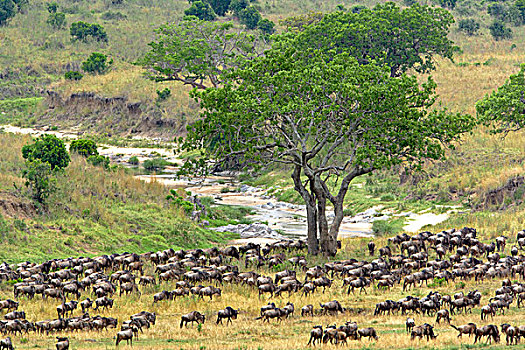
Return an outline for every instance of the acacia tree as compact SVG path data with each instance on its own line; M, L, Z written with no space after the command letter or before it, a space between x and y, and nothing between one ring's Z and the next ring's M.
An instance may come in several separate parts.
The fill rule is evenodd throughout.
M451 25L454 21L453 17L447 10L416 4L402 10L391 1L384 4L379 4L371 9L365 8L356 13L340 11L324 15L318 24L307 27L298 35L296 44L302 47L313 47L327 52L331 51L336 53L347 52L358 59L361 64L366 64L370 61L378 61L391 67L391 76L399 76L410 69L420 73L427 73L434 69L434 57L438 55L451 59L453 55L454 47L452 42L447 37Z
M525 127L525 65L522 65L519 72L510 76L508 80L500 87L489 95L488 94L480 101L476 105L477 114L481 122L494 127L493 131L496 133L506 133L519 130Z
M229 73L223 87L194 92L194 97L200 99L202 110L201 119L189 128L189 133L182 143L182 148L206 150L204 158L196 162L188 161L183 169L206 172L214 162L220 162L238 154L256 164L266 165L275 162L289 164L293 169L291 176L296 190L304 199L307 213L309 254L318 254L319 248L324 255L332 256L336 254L338 233L343 217L343 202L351 181L356 177L401 163L417 166L427 159L440 159L444 154L444 146L448 145L462 133L472 129L473 123L468 116L450 113L433 107L435 83L430 79L420 86L416 78L405 75L392 77L388 66L379 65L371 61L365 66L345 52L334 54L319 50L298 50L292 45L287 48L268 50L264 56L250 62L248 66ZM326 212L329 203L334 207L334 220L328 223Z
M178 81L196 88L203 89L211 86L216 87L220 85L226 71L242 64L250 59L259 55L258 50L264 46L263 37L257 37L246 32L234 29L232 22L221 23L217 22L210 22L194 19L188 19L177 23L165 25L156 30L156 40L149 44L151 49L139 63L148 70L146 74L149 78L158 82L163 81Z

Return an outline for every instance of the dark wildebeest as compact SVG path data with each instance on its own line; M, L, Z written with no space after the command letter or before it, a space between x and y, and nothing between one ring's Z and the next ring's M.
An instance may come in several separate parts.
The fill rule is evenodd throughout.
M499 343L500 339L500 336L499 331L496 325L486 325L484 326L476 329L475 335L476 334L474 343L477 343L478 340L482 340L480 339L484 336L488 337L487 338L487 342L491 343L493 339L494 343Z
M189 323L193 324L193 322L197 322L199 324L204 324L205 322L205 315L204 315L197 311L193 311L189 313L181 316L180 328L181 328Z
M256 318L256 320L262 319L264 323L265 321L269 322L270 319L277 318L279 322L280 321L281 321L283 316L287 316L287 312L283 309L277 308L273 308L275 309L270 309L263 312L262 316Z
M322 314L326 314L329 312L332 314L337 314L337 312L345 313L344 312L344 310L341 305L337 300L335 300L325 303L320 303L320 307L322 308Z
M372 241L371 240L368 244L369 255L372 256L374 255L375 251L375 243Z
M0 342L0 350L4 349L9 350L14 350L14 346L13 345L10 337L5 338L7 339L1 339Z
M314 326L310 333L310 338L307 344L308 345L315 345L316 340L319 342L317 343L321 343L323 335L323 331L322 326L318 325L316 326Z
M459 326L449 325L453 328L456 329L459 333L457 337L462 337L462 334L468 334L469 336L469 338L472 334L476 334L476 330L477 328L476 324L472 323L467 323L469 324Z
M126 340L127 344L132 346L133 336L133 329L131 328L129 329L128 329L118 332L116 338L116 346L118 346L121 340Z
M407 318L406 323L406 331L408 335L413 329L416 326L415 321L413 318Z
M56 349L59 350L68 350L69 348L69 339L66 337L55 337L57 338Z
M433 331L433 327L430 324L426 323L425 324L415 327L411 333L411 340L413 340L417 337L421 340L425 335L427 342L428 340L437 338Z
M91 298L87 298L87 299L83 301L80 303L82 311L82 313L84 313L91 308L92 308L93 303L94 302L89 299Z
M369 339L373 338L376 340L380 339L379 338L377 335L376 331L374 328L370 327L367 328L359 329L357 332L359 340L364 337L368 337Z
M222 319L226 318L227 320L227 325L229 321L231 323L232 323L232 319L237 319L238 314L238 310L236 310L229 306L228 306L224 309L219 311L218 313L217 324L221 323L222 325Z
M308 316L306 315L314 316L314 309L312 303L301 308L301 316Z
M501 324L501 326L502 332L506 334L506 341L507 345L512 345L513 343L517 345L518 342L520 337L520 333L518 329L518 328L515 327L508 324Z
M438 323L439 324L442 319L446 321L446 322L450 324L450 314L448 310L444 309L440 310L437 313L436 323Z

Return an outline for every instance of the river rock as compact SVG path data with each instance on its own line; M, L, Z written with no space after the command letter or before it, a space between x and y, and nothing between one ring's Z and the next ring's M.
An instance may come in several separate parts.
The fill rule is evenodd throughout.
M227 232L238 233L241 238L263 238L282 239L284 238L281 234L276 231L271 229L268 225L261 223L254 223L250 224L245 224L231 225L233 224L209 229L220 232Z

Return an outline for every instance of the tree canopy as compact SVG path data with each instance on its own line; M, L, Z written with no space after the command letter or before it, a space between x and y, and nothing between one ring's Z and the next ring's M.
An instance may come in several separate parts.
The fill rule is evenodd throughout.
M500 87L491 93L486 95L483 99L476 104L476 108L478 116L481 122L494 127L493 131L497 133L506 133L510 131L514 131L519 130L525 127L525 65L522 65L519 72L510 76L510 78Z
M156 30L156 39L148 45L152 48L139 63L147 69L147 76L156 81L165 81L174 80L202 89L212 86L219 86L222 82L222 73L247 61L252 57L257 56L258 47L261 46L261 39L242 30L234 29L232 22L221 23L217 22L209 22L196 19L190 19L171 24L167 24Z
M391 76L399 76L410 69L420 73L427 73L434 69L434 57L438 55L451 59L453 55L454 45L447 37L450 26L454 21L453 17L447 10L416 4L402 10L392 2L376 5L373 9L365 8L356 13L340 11L325 15L319 22L304 29L293 43L304 48L309 47L319 49L327 52L332 51L336 53L347 52L362 64L372 61L378 61L391 67Z
M223 87L194 91L194 96L201 100L202 118L189 128L189 133L182 146L186 149L205 149L207 160L222 161L233 155L240 155L253 163L265 165L275 162L288 164L294 169L292 175L296 189L305 201L307 209L309 253L317 254L319 247L317 236L319 232L321 251L327 255L335 255L337 235L343 216L343 201L352 179L375 170L402 163L416 166L428 159L440 159L444 154L444 147L473 126L469 116L451 113L433 107L435 83L430 79L420 86L416 78L404 75L392 78L390 68L370 60L365 66L347 52L333 53L322 50L287 47L267 51L264 57L252 60L247 66L230 72ZM327 201L334 207L335 220L329 225L326 214ZM209 163L201 161L197 164L186 163L187 169ZM335 189L329 186L330 180L338 184Z
M48 163L52 170L64 168L68 166L70 161L70 157L65 146L64 142L55 136L50 134L46 134L37 138L33 144L26 145L22 147L22 152L23 158L30 162L33 162L39 160L44 163Z

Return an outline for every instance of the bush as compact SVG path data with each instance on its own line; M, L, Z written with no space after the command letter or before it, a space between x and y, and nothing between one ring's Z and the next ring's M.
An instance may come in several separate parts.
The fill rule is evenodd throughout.
M372 228L374 234L378 236L391 235L397 234L402 231L403 225L403 219L396 219L391 221L385 220L379 220L373 221Z
M104 29L101 25L97 24L91 24L81 21L77 22L71 24L70 30L70 34L73 38L75 40L87 41L89 37L97 41L102 41L107 42L107 35Z
M477 34L478 29L479 31L480 25L476 20L472 19L463 19L459 21L459 25L458 26L459 30L470 36Z
M50 13L48 18L47 20L47 24L51 26L52 28L56 29L60 29L64 28L66 24L65 15L65 14L61 12L58 12L54 13Z
M232 0L230 4L230 9L233 13L235 17L239 18L240 16L241 11L245 9L249 6L249 4L248 0Z
M110 162L109 158L101 155L92 155L87 158L87 162L93 165L94 166L101 166L108 170Z
M206 21L214 21L217 17L215 13L209 3L201 1L194 1L188 9L183 12L187 16L194 16L200 19Z
M257 27L265 34L270 35L274 33L275 31L275 24L273 21L266 19L262 19L258 22Z
M79 80L83 78L83 74L77 71L69 71L65 73L65 79L68 80Z
M166 88L161 91L159 90L156 91L157 95L157 101L161 101L166 100L171 94L171 90L168 88Z
M151 159L149 159L144 161L143 164L144 169L148 171L159 171L164 170L169 163L164 159L159 157Z
M87 72L97 74L101 74L105 72L113 62L111 59L108 63L107 60L107 56L101 53L93 52L90 56L86 61L82 62L82 69Z
M165 198L177 207L182 208L187 215L190 215L194 209L194 204L184 199L182 196L178 195L177 191L173 189L170 190L170 195L169 195Z
M239 19L241 23L245 25L247 29L253 29L257 28L259 21L261 21L262 17L258 10L253 6L248 6L248 7L242 10L239 15Z
M16 12L16 4L11 0L0 0L0 26L6 24L9 19L15 16Z
M39 204L44 204L49 195L56 190L55 181L57 180L53 177L51 165L47 162L43 162L39 159L35 159L32 161L26 161L26 169L24 170L22 176L26 179L25 186L29 189L32 199Z
M47 6L47 9L50 14L57 13L58 9L58 4L55 2L49 2L51 3L47 3L46 8Z
M137 165L139 164L139 160L137 156L133 156L129 158L128 162L132 165Z
M67 167L70 161L70 157L65 145L64 142L53 135L41 135L33 144L22 146L22 152L23 158L30 162L34 162L39 160L50 165L52 170L63 168Z
M94 155L98 155L97 145L96 144L93 140L85 139L79 139L72 141L70 145L70 152L74 152L86 158Z
M491 34L496 41L512 38L513 34L511 29L506 27L504 23L500 21L494 21L489 28Z
M128 17L120 12L116 12L108 11L101 15L101 18L104 20L123 20L127 18Z

